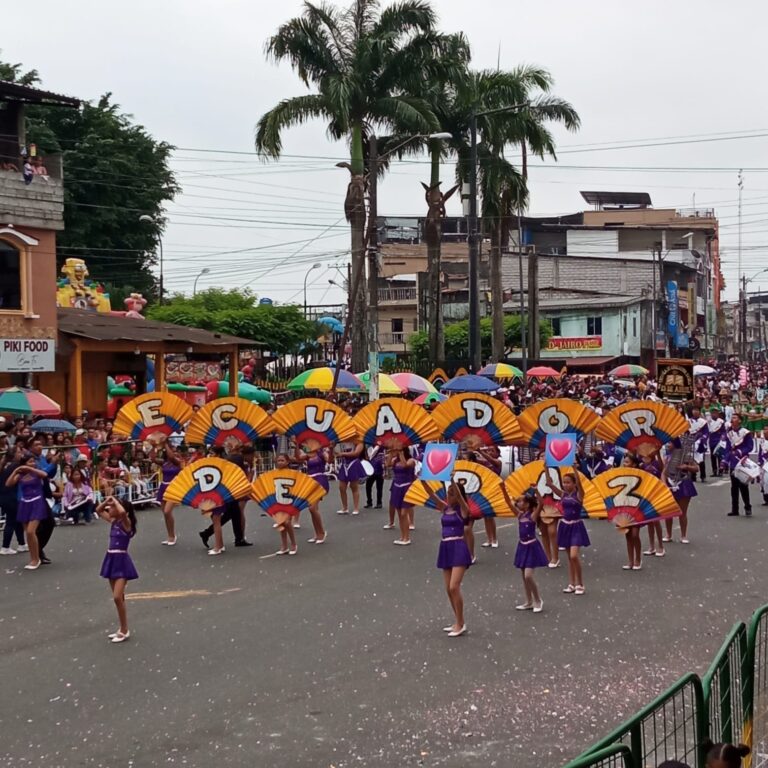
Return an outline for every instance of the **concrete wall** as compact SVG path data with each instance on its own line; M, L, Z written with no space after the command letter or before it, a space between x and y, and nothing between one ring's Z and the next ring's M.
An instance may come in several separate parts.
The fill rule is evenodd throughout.
M63 182L58 179L35 176L29 185L25 184L22 175L16 172L0 170L0 225L12 224L16 226L58 230L64 230L63 209Z

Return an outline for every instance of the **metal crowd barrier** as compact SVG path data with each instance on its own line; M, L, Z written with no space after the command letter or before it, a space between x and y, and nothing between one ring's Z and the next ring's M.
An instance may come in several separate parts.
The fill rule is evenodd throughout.
M704 676L689 673L649 704L576 759L567 764L566 768L654 768L666 760L677 760L696 768L704 768L704 743L708 738L715 742L745 743L751 747L753 753L745 761L746 768L768 768L768 604L755 612L747 626L741 621L732 628Z

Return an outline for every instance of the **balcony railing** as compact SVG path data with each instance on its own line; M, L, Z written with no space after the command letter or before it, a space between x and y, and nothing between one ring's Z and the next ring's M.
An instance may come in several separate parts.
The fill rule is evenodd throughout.
M398 345L404 347L407 343L407 339L410 334L406 332L391 332L379 334L379 340L382 345L386 345L393 346Z
M379 289L378 294L378 298L380 302L415 302L417 299L417 292L416 288L392 288L390 289Z

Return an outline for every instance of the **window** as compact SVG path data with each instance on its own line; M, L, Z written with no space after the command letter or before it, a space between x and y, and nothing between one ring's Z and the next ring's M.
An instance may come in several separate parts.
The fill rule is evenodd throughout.
M602 319L601 315L596 317L587 317L587 336L602 335Z
M0 240L0 274L2 278L0 282L0 311L18 311L22 309L22 287L21 268L22 262L21 253L7 242Z
M562 335L561 328L561 318L556 317L554 318L550 318L550 322L552 327L552 332L553 336L557 336L558 337Z
M632 320L632 335L636 338L638 334L637 329L637 315L633 315Z
M391 327L392 333L403 333L403 318L393 318L391 321Z

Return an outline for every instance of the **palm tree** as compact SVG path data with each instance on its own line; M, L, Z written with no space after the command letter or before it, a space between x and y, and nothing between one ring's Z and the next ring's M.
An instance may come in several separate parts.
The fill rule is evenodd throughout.
M437 121L427 101L419 95L424 83L444 73L447 63L440 58L446 38L435 31L436 15L427 0L402 0L380 11L378 0L354 0L346 9L340 9L328 4L305 2L302 14L282 25L266 44L266 53L276 61L288 60L307 88L315 88L313 93L283 100L260 118L256 132L256 149L267 157L278 158L282 148L282 131L313 118L325 119L329 136L336 140L347 139L350 147L350 162L342 164L351 174L344 206L345 214L351 229L351 300L354 304L351 339L353 369L362 370L366 361L364 252L366 169L364 146L367 135L378 126L393 134L425 134L439 129Z

